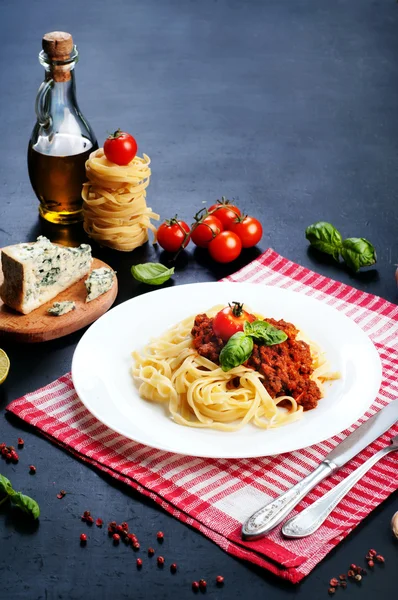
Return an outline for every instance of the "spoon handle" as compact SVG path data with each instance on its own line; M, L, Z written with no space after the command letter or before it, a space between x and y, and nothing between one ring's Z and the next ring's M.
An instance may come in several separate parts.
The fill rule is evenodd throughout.
M282 528L282 532L285 537L292 538L300 538L308 536L312 534L319 528L336 506L348 492L363 476L372 466L388 453L398 449L398 446L387 446L375 454L337 485L312 504L297 515L286 522Z

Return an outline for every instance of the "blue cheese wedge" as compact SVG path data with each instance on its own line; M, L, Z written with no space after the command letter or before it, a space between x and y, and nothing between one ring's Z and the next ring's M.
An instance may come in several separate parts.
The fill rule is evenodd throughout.
M85 243L76 248L65 247L52 244L46 237L40 236L35 243L24 243L4 248L1 253L1 259L4 281L0 289L0 297L5 304L23 314L27 314L50 300L85 276L89 271L92 264L91 247Z
M75 302L73 301L63 301L59 302L54 302L52 306L52 307L49 308L47 312L54 316L61 316L68 313L69 312L75 310L76 306Z
M113 270L109 268L103 267L96 269L92 270L88 278L85 282L87 292L86 303L91 301L110 290L113 284L115 274Z

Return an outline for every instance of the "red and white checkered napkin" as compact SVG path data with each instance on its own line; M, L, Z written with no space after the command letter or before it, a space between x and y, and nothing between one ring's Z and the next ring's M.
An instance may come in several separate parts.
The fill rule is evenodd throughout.
M243 542L240 537L241 524L251 513L299 481L316 467L329 452L359 424L317 445L278 457L232 460L205 459L172 454L141 445L110 430L90 414L77 397L69 373L56 381L11 403L8 409L68 450L153 499L174 516L202 532L229 553L263 567L292 582L298 582L373 509L398 488L398 463L395 458L387 457L375 465L349 493L315 534L303 540L287 540L282 538L279 526L264 539L253 542ZM397 374L398 364L398 307L382 299L321 276L287 260L269 249L259 258L227 279L238 282L247 281L281 287L312 296L332 306L354 320L371 338L380 355L383 366L382 387L365 420L398 396ZM317 486L297 507L298 512L322 495L398 434L398 425L387 432L335 474Z

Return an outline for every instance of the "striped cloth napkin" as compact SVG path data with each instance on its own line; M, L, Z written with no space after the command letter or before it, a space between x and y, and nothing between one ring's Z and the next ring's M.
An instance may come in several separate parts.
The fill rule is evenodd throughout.
M243 542L240 536L241 525L252 512L296 483L313 470L333 448L362 422L398 396L396 373L398 366L398 307L382 299L322 276L289 261L269 249L261 256L227 279L236 282L253 282L281 287L311 296L334 307L355 321L371 338L380 355L383 366L382 386L374 404L358 423L336 436L314 446L280 456L238 460L214 459L182 456L147 447L125 438L106 427L87 411L76 394L69 374L46 386L11 403L7 408L67 450L148 496L177 518L202 532L229 553L260 566L291 582L297 582L307 575L321 559L359 524L373 509L398 488L398 461L388 456L375 465L354 487L315 534L302 540L283 539L279 526L265 538L254 542ZM382 436L332 476L318 485L297 507L293 514L297 513L321 496L382 447L398 432L398 425Z

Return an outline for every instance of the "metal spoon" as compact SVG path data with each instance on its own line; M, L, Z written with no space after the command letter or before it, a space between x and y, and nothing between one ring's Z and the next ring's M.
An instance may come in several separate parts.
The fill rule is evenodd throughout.
M319 528L336 506L348 492L376 462L391 452L398 450L398 435L390 440L390 445L382 449L374 455L341 482L312 504L297 515L286 522L282 528L282 532L285 537L294 538L300 538L308 536L312 534Z

